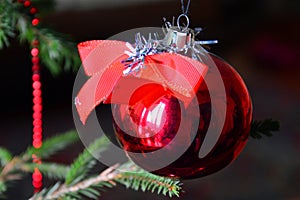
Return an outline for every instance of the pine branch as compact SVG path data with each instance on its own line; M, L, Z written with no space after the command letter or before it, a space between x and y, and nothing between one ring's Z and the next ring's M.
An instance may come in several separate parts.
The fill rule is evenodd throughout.
M7 185L2 181L0 181L0 198L4 198L4 194L7 190Z
M12 157L11 153L4 149L0 147L0 160L2 164L4 164L1 170L0 175L0 197L7 189L7 183L13 181L21 179L24 174L33 172L35 168L39 168L42 173L50 178L57 179L64 179L66 174L70 170L68 166L61 165L53 163L43 163L38 165L31 163L31 155L35 153L38 157L43 158L47 157L53 154L78 140L77 133L74 131L70 131L68 132L51 138L46 140L42 148L38 149L28 148L26 152L19 156Z
M87 197L93 199L97 199L99 195L100 197L100 193L97 189L105 187L112 187L116 184L112 181L115 176L116 176L116 172L115 170L116 166L114 166L109 168L104 171L99 175L77 183L73 185L59 184L54 185L52 188L43 190L39 193L35 194L30 200L39 200L62 199L67 199L71 198L76 199L82 199L83 197Z
M2 0L0 6L0 49L9 46L9 38L13 38L15 35L15 31L14 26L16 22L16 16L13 11L13 7L10 5L12 4L11 1L7 0Z
M116 186L116 182L126 186L128 188L136 190L155 192L156 190L157 194L169 195L169 197L177 196L178 198L181 189L179 180L163 177L157 176L149 173L137 167L130 162L129 164L126 164L116 169L116 166L113 166L107 169L97 176L84 180L73 185L59 184L59 183L48 189L45 189L39 193L35 194L30 200L41 200L64 199L69 199L80 200L86 197L90 199L97 199L101 195L99 190L103 190L105 188L110 188ZM122 172L119 170L128 170L132 170L129 172Z
M57 75L64 70L68 71L71 70L75 71L80 65L80 61L79 56L76 49L76 44L72 42L67 41L67 37L65 36L41 27L41 26L36 27L31 24L31 17L22 6L23 5L15 1L5 0L1 0L0 9L0 49L4 48L5 46L9 46L9 38L13 38L18 37L21 42L27 42L29 45L34 39L38 39L40 43L39 46L39 56L44 65L46 66L53 75Z
M139 168L131 162L127 163L116 169L116 166L112 166L96 176L88 178L87 175L90 170L94 165L100 153L104 151L109 143L107 137L103 136L95 141L86 149L78 157L71 166L66 176L64 184L59 183L34 195L30 200L69 199L79 200L85 197L92 199L97 199L100 195L100 190L112 187L119 183L129 188L136 190L149 191L153 192L157 191L158 194L162 193L162 194L171 196L178 196L181 189L179 180L153 175Z
M9 151L5 149L0 147L0 163L2 167L6 165L7 163L11 161L12 157L12 155Z
M36 167L37 168L38 168L41 173L45 176L51 179L58 180L64 180L67 173L68 173L69 169L69 167L61 164L51 163L42 162L41 164L29 163L25 163L21 168L21 170L25 172L32 173Z
M94 141L88 148L84 150L84 152L80 155L78 157L73 163L70 168L69 172L66 176L65 184L68 185L73 185L84 179L89 170L96 164L96 160L95 157L99 157L102 152L106 149L109 143L107 137L104 136Z
M252 123L250 134L251 137L255 139L259 139L263 137L263 136L267 136L269 137L273 136L273 132L276 131L278 131L280 129L280 125L279 121L274 120L270 119L265 119L267 120L260 121L256 120L253 122Z
M23 154L23 158L24 160L28 160L30 159L32 155L36 155L39 158L43 158L41 159L47 158L59 151L74 143L78 141L79 139L77 135L76 131L72 130L63 134L60 134L44 141L42 147L38 149L37 149L33 147L29 147L25 153Z
M130 162L127 164L125 164L125 168L126 168L125 172L118 174L114 180L119 183L123 185L127 188L130 188L137 191L140 190L144 192L149 191L153 193L154 193L156 190L157 194L169 195L170 198L174 196L180 197L179 196L181 189L180 185L181 185L180 181L177 179L168 178L155 175L143 170ZM122 172L125 169L121 169Z

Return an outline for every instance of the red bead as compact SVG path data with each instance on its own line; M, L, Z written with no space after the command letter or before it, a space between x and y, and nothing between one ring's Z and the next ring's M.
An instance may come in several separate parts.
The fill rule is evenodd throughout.
M42 182L41 181L37 182L36 181L32 181L32 186L33 184L34 188L38 188L38 190L35 190L35 192L39 192L39 187L40 189L42 186Z
M36 141L41 141L42 139L42 134L40 133L34 133L33 136L33 140Z
M38 18L34 18L32 21L32 25L35 26L37 26L39 23L39 19Z
M34 97L41 96L41 92L42 94L41 90L37 89L36 88L33 92L33 95Z
M40 134L34 134L33 137L33 143L36 142L34 143L42 142L42 135ZM39 160L34 160L35 163L39 163Z
M34 187L34 188L38 188L38 189L42 187L42 180L41 182L42 179L42 175L41 178L37 178L37 179L41 179L36 181L37 180L33 179L32 184Z
M36 104L41 104L42 102L42 101L41 97L34 97L33 99L33 103Z
M28 0L27 0L22 4L26 7L29 7L31 4L32 3Z
M31 51L31 55L34 57L38 56L39 52L38 48L33 48Z
M33 180L36 182L41 182L42 180L42 174L39 172L37 172L35 171L32 176Z
M38 133L34 133L33 136L33 141L42 141L42 134Z
M32 162L37 164L41 164L41 159L37 158L39 157L33 156L32 157L33 161Z
M34 39L32 42L32 45L35 47L39 45L39 40L38 39Z
M37 57L32 57L32 63L35 64L39 64L39 58Z
M41 84L40 81L34 81L32 85L33 88L36 89L36 90L41 88Z
M42 133L42 127L38 126L34 126L33 131L35 133Z
M41 119L34 119L33 121L33 125L36 126L42 126L42 122Z
M42 119L42 114L39 112L34 112L33 117L33 119Z
M33 108L34 112L41 112L42 110L42 106L38 104L34 105Z
M223 98L217 99L219 104L212 104L211 95L215 91L209 91L205 81L201 84L194 98L194 103L180 109L177 102L183 102L173 96L168 90L162 95L161 86L152 84L151 86L144 85L134 92L130 99L138 99L135 104L125 105L114 105L112 110L113 114L113 124L118 140L131 159L139 166L156 174L164 176L186 178L195 178L205 176L218 171L223 168L236 158L246 144L251 126L252 114L252 106L250 97L246 87L243 81L237 72L228 64L215 56L211 56L218 68L224 83L226 95L226 102ZM217 130L220 134L216 141L206 154L199 156L206 138L209 137ZM219 123L219 108L225 106L226 113L224 125ZM175 155L175 159L160 168L154 168L159 163ZM218 80L218 73L210 73L211 80ZM181 129L180 135L176 137L179 124ZM217 120L211 122L212 116L217 116ZM152 155L163 149L164 153ZM222 126L220 131L214 127ZM194 111L198 109L198 116ZM193 135L192 130L197 134ZM212 129L212 133L207 131ZM181 148L185 151L180 152ZM215 109L211 109L213 105Z
M36 14L37 13L37 9L34 7L33 6L30 10L31 15L32 14Z
M34 132L32 136L34 142L35 141L39 141L37 140L42 141L43 136L42 133L36 132Z
M32 76L32 80L35 82L36 81L40 81L40 75L38 74L33 74Z
M42 146L42 142L40 140L37 140L33 141L33 147L38 149L39 148Z
M40 66L38 64L34 64L32 67L32 71L38 73L40 69Z

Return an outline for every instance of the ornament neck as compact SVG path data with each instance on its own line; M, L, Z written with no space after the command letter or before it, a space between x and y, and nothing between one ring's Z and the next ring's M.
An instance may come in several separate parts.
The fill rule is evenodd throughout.
M176 52L185 50L186 49L191 45L193 39L193 35L191 31L181 31L175 28L176 27L172 27L168 29L165 37L164 40L167 46L169 46L175 49Z
M172 26L170 22L165 22L165 26L166 28L164 41L165 41L166 46L168 46L175 50L175 52L183 51L190 47L194 38L194 34L192 30L189 27L189 19L187 15L185 14L181 14L177 19L177 26L174 26L174 22L173 22ZM181 23L184 19L186 23ZM180 25L183 24L183 26Z

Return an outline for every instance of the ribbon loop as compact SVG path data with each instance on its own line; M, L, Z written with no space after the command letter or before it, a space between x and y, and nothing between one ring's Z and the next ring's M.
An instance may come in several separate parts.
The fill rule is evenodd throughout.
M85 72L90 78L84 85L79 92L76 98L76 107L82 123L85 124L89 115L94 108L102 102L107 103L129 103L127 102L122 102L122 94L119 99L111 99L110 97L114 88L120 80L125 79L137 80L140 79L149 80L164 86L174 93L179 98L184 101L189 101L202 82L208 68L205 64L198 61L176 53L160 53L146 56L143 63L145 67L141 69L138 77L131 77L134 75L123 76L124 66L122 62L130 57L125 53L128 49L126 42L105 40L96 40L80 43L78 46L79 53L84 67ZM126 84L121 91L119 88L119 91L126 92L126 87L130 87Z

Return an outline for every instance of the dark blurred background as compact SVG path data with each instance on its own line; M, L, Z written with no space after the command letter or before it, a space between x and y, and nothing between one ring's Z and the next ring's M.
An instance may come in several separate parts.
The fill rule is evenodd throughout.
M300 1L294 0L254 0L250 1L228 0L192 0L189 14L191 23L190 27L200 26L206 28L200 35L199 39L219 39L219 44L211 46L211 51L222 57L234 66L244 79L250 91L253 101L255 119L273 118L281 121L281 130L272 137L259 140L250 139L246 147L236 161L221 171L207 177L191 181L184 181L185 194L179 199L188 200L201 199L205 200L226 199L234 200L273 199L300 200L300 102ZM57 4L53 8L49 8L41 19L45 26L51 27L58 31L72 36L76 42L94 39L104 39L117 33L133 28L154 26L159 27L163 24L163 16L171 20L173 16L178 16L181 12L179 0L135 0L128 1L98 0L57 0ZM1 69L0 89L1 93L0 116L0 146L4 146L16 154L22 152L31 142L31 118L32 114L31 67L28 46L20 44L16 41L12 41L12 46L0 51ZM75 74L66 73L54 78L47 70L43 70L42 74L44 106L44 133L45 137L74 128L72 116L72 90ZM122 187L118 187L103 193L102 199L142 199L147 200L168 198L141 192L133 192ZM30 196L32 191L30 177L15 184L14 188L9 191L9 199L26 199ZM56 161L62 161L71 162L75 155L82 150L82 145L78 144L71 150L64 151L56 157Z

